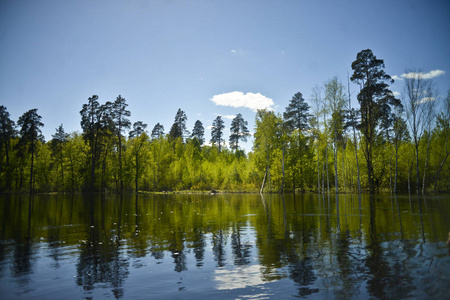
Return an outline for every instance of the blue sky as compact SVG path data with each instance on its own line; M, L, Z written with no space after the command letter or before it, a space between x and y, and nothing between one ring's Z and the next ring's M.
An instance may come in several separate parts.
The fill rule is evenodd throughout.
M249 123L249 129L253 132L256 106L268 106L278 112L283 112L294 94L300 91L308 101L313 87L337 75L344 83L358 52L370 48L377 57L384 60L387 74L399 79L392 86L393 91L402 92L401 76L407 68L421 69L425 73L432 74L442 96L446 96L450 83L450 1L413 1L221 1L9 1L1 0L0 5L0 104L5 105L15 121L27 110L37 108L44 124L43 133L48 141L61 122L67 132L81 131L79 111L90 96L97 94L101 103L114 100L120 93L128 102L132 122L143 121L148 124L149 132L158 121L169 131L179 107L187 113L189 131L198 118L208 128L217 115L229 116L241 113ZM226 131L232 121L225 118ZM210 140L210 130L206 131L206 139ZM352 93L359 88L351 84Z

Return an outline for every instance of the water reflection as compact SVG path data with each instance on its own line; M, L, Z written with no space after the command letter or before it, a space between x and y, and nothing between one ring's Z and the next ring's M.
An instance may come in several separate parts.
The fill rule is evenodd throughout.
M2 196L0 210L2 219L0 243L0 288L6 296L44 297L50 294L55 298L134 297L145 298L148 294L163 298L184 296L193 297L198 293L207 297L232 298L252 296L265 297L311 296L344 298L369 297L381 298L428 297L447 297L450 264L446 243L448 237L450 205L448 196L412 198L405 196L362 196L361 203L356 195L341 195L338 202L331 196L329 201L321 196L313 195L262 196L256 195L179 195L111 197L91 196L48 196L38 195L33 198L14 196ZM66 286L63 290L57 290L54 284Z

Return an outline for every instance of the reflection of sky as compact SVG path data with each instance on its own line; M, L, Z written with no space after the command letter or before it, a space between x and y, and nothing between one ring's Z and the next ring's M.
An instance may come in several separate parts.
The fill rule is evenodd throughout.
M217 290L229 290L249 287L250 286L255 286L259 285L264 284L264 281L262 280L260 270L261 266L257 265L252 265L248 266L240 266L235 268L231 270L221 269L215 270L214 275L214 279L217 283Z

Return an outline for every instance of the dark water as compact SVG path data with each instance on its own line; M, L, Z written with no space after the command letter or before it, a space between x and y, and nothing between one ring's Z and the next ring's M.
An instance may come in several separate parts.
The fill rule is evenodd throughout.
M378 196L371 198L363 196L360 209L357 195L341 195L338 209L333 196L329 201L314 195L299 196L257 195L193 195L129 196L122 199L115 196L99 197L53 195L30 198L26 196L1 196L0 201L1 230L0 241L0 299L101 299L105 298L146 299L276 299L293 297L326 299L359 298L397 299L401 298L448 299L450 291L450 257L446 243L450 228L450 197L444 196L420 198Z

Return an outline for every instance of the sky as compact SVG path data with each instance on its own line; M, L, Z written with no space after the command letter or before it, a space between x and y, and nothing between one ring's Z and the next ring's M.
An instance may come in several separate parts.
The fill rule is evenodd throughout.
M47 142L62 123L66 132L81 131L79 111L92 95L98 95L100 103L115 100L119 94L126 99L131 115L130 122L142 121L147 124L150 133L156 123L161 123L168 134L178 108L186 112L188 129L192 131L195 121L200 120L206 129L205 138L209 141L212 122L220 114L225 121L225 135L228 140L231 119L240 112L248 123L250 132L254 132L256 109L267 108L283 114L293 95L300 91L308 102L314 88L336 76L347 86L347 74L352 75L351 65L359 51L370 48L376 57L384 60L386 73L396 79L391 88L400 98L405 78L414 69L433 79L442 98L446 96L450 86L450 2L446 0L417 1L413 0L383 1L348 0L312 1L232 1L179 1L175 0L87 1L0 0L0 105L5 105L14 122L29 109L37 108L44 124L42 130ZM353 105L356 106L357 84L350 83ZM244 146L247 151L251 150L251 140Z

